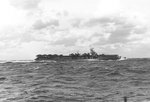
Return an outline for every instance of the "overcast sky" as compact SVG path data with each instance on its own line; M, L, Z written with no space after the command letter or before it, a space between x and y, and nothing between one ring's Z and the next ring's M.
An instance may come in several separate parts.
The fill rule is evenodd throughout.
M8 60L17 59L15 60L24 59L34 59L36 54L46 54L50 53L63 54L68 54L72 52L78 52L82 53L85 52L89 52L89 48L94 48L96 52L100 53L109 54L118 54L122 56L131 57L150 57L150 5L150 0L0 0L0 60Z

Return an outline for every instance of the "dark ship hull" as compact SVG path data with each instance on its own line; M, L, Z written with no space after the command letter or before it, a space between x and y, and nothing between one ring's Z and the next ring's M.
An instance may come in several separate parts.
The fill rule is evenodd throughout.
M99 55L98 58L100 60L118 60L122 57L121 56L115 55L107 55L101 54L103 55Z

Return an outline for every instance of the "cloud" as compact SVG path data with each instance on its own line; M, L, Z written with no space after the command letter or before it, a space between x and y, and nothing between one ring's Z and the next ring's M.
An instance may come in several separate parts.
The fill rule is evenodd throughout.
M130 36L134 34L135 35L139 34L143 34L144 35L147 31L147 30L146 26L141 25L141 23L137 21L135 24L135 22L128 19L128 17L110 16L111 17L107 16L109 17L95 18L93 18L84 23L84 26L88 28L86 29L93 27L93 28L98 26L98 27L103 29L103 32L97 32L99 33L103 33L103 35L108 34L109 34L109 35L105 41L106 44L113 43L127 43L131 41L133 41L129 39ZM95 44L99 44L98 42ZM98 41L101 42L101 41L102 40Z
M38 4L42 1L40 0L10 0L11 4L15 7L16 7L27 10L32 9L34 9L38 7Z
M101 18L92 18L90 19L86 22L85 22L84 26L90 27L99 25L103 25L108 23L112 23L113 21L114 20L110 17L101 17L103 18L99 17Z
M79 28L82 24L83 19L75 18L77 19L72 19L71 23L72 27L75 27Z
M64 45L66 47L75 46L78 40L78 38L68 37L70 38L65 38L59 39L59 40L52 43L50 44L55 45Z
M15 60L13 59L18 60L25 60L23 59L27 60L30 59L34 59L37 53L42 53L44 52L42 51L46 49L42 46L44 46L47 44L44 42L37 41L34 41L30 42L23 42L16 46L11 47L7 48L3 49L5 50L0 49L1 53L0 54L1 59L4 60ZM11 44L11 43L12 42L8 43Z
M38 20L33 24L33 28L38 30L49 27L54 27L59 26L59 21L57 20L51 20L47 22L43 22L42 20Z
M32 55L32 59L36 54L43 53L60 53L67 54L71 52L81 51L86 52L88 51L90 47L94 47L98 53L118 53L124 55L125 51L129 53L131 52L127 50L130 50L132 47L137 50L141 47L134 47L137 43L132 46L127 46L127 45L137 41L137 42L142 43L139 41L144 39L148 29L147 28L146 26L137 21L131 20L127 17L122 15L122 17L115 15L99 17L81 18L79 17L61 16L60 14L58 17L55 11L55 15L51 13L46 15L45 17L46 14L43 15L43 13L39 14L38 18L33 17L32 22L29 22L31 26L28 26L25 30L22 25L22 27L14 27L11 29L7 29L3 32L1 33L0 40L1 40L0 45L0 50L2 53L2 49L7 50L6 52L8 53L12 52L12 54L10 54L10 57L15 58L15 55L17 55L14 50L17 50L19 54L23 55L23 52L27 56L31 58ZM32 51L28 50L31 48ZM53 17L49 16L53 15ZM5 47L3 46L7 46L7 48ZM0 56L2 56L1 53ZM19 58L23 58L23 56L22 57ZM70 11L69 14L70 16Z
M133 38L138 36L139 35L145 36L143 35L147 32L147 28L139 22L137 22L129 20L129 18L125 16L121 17L119 16L113 15L111 16L107 16L95 18L85 19L78 18L64 19L58 21L57 19L51 20L53 19L47 20L49 21L44 22L41 20L37 20L33 25L34 30L38 33L36 33L34 34L35 38L39 40L41 39L44 41L49 42L49 44L54 45L63 45L67 47L76 46L100 46L112 44L126 44L130 42L134 42L136 40L142 40L140 39L133 39ZM63 20L63 24L62 22ZM54 30L53 28L54 26Z
M108 40L109 40L110 43L127 43L129 41L128 38L131 34L134 29L134 26L129 24L130 25L123 24L122 25L118 25L114 31L108 32L112 35L110 35Z

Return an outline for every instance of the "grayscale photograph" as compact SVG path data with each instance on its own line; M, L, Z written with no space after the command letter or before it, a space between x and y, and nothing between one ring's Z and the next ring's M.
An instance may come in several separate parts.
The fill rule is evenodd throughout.
M150 0L0 0L0 102L150 102Z

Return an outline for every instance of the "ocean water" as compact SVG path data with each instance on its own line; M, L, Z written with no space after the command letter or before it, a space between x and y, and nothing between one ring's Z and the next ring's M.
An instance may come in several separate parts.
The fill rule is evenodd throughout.
M19 61L12 62L0 63L0 102L123 102L125 97L127 97L128 102L145 102L150 100L150 60L125 60L123 61L102 61L104 62L96 61L79 61L43 62L44 63L36 62L24 62L26 61L18 62Z

